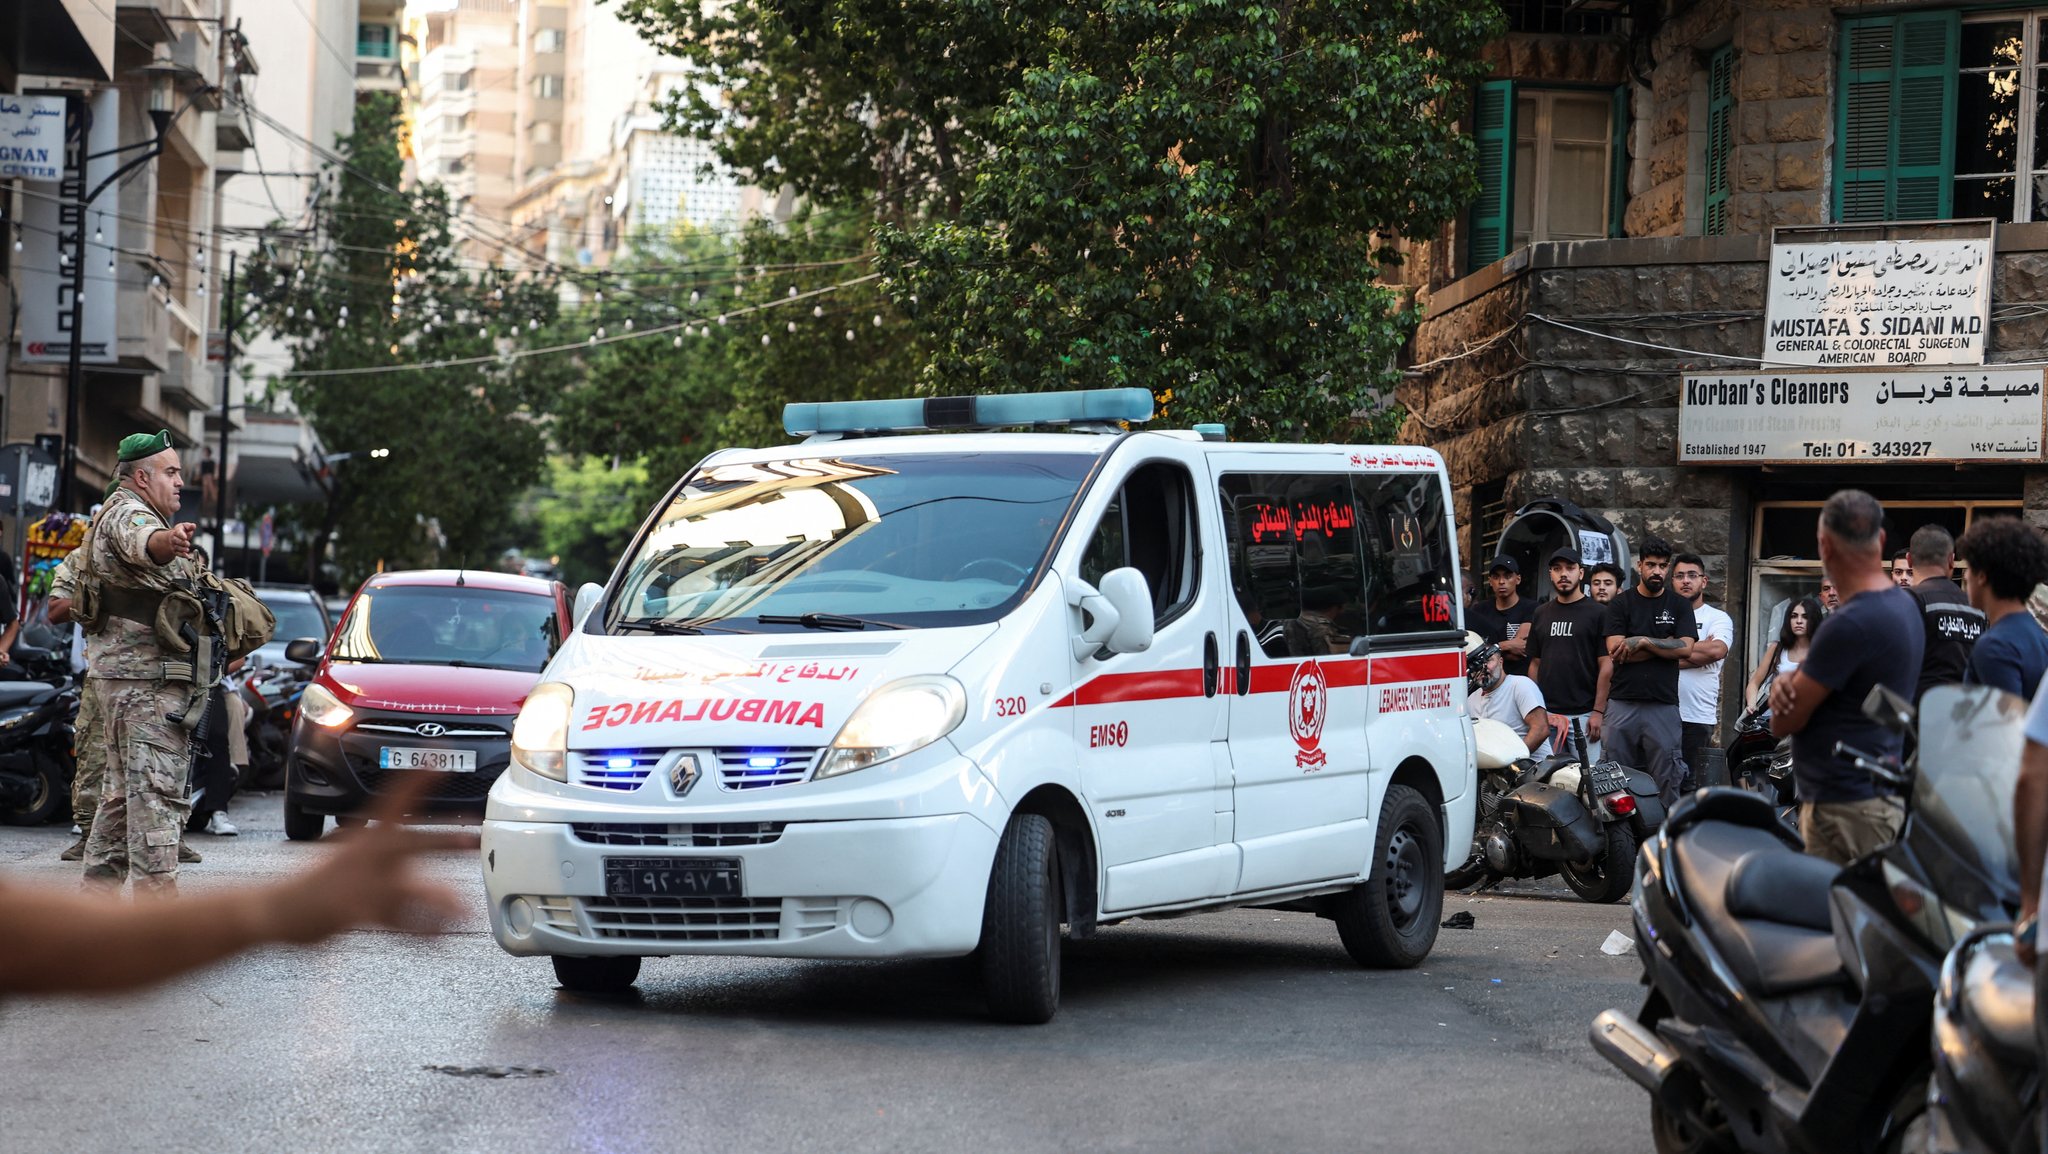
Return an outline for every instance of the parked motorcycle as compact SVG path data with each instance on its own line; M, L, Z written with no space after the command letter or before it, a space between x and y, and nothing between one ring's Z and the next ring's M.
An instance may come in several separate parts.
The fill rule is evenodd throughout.
M1592 1024L1593 1047L1651 1094L1651 1129L1657 1151L1886 1151L1924 1148L1930 1127L1956 1123L1929 1109L1930 1085L1967 1119L2001 1114L1980 1106L1990 1085L1964 1045L1943 1054L1951 1073L1945 1085L1929 1052L1943 1031L1935 1010L1946 964L1954 969L1951 1022L1978 1023L1985 1047L2013 1039L2012 1007L1978 995L1968 977L1982 971L1983 944L1970 931L2008 923L2019 899L2010 809L2023 741L2025 702L1985 687L1942 686L1929 692L1921 706L1916 769L1837 744L1836 755L1882 782L1908 790L1900 840L1843 868L1804 854L1767 799L1742 789L1709 789L1683 800L1640 855L1633 921L1650 994L1636 1015L1607 1009ZM1899 732L1911 729L1913 706L1880 686L1865 704L1865 713Z
M1775 737L1770 730L1771 713L1768 701L1768 684L1736 722L1726 756L1732 785L1763 795L1776 808L1783 823L1796 832L1798 804L1793 770L1790 738Z
M1637 844L1663 822L1663 808L1656 784L1648 774L1629 770L1614 761L1591 763L1563 755L1531 760L1526 744L1505 724L1477 717L1472 721L1478 753L1479 795L1472 854L1465 865L1447 875L1446 884L1454 889L1506 878L1540 878L1557 872L1576 895L1591 903L1615 902L1628 894ZM1585 749L1575 728L1572 746Z
M251 666L233 680L233 690L240 694L250 711L245 730L250 758L243 768L242 789L273 789L282 787L292 727L296 716L299 700L311 675L310 668L294 665Z
M1948 955L1942 967L1933 1017L1933 1079L1928 1098L1929 1150L1981 1154L2039 1154L2039 1137L2042 1052L2035 1026L2035 975L2017 961L2009 926L1984 926L1966 933Z
M75 773L74 746L78 695L69 682L0 681L0 821L15 825L38 825L69 809L71 788Z

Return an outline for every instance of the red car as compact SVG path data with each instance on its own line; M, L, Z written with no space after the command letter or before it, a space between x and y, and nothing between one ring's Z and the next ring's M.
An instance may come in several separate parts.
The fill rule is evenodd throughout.
M422 810L435 814L482 816L490 786L508 765L511 727L525 698L570 627L570 605L561 582L489 572L430 570L377 574L352 599L301 698L287 757L283 826L293 841L320 838L329 814L345 820L400 780L423 774L432 781ZM292 659L312 662L313 653L293 652Z

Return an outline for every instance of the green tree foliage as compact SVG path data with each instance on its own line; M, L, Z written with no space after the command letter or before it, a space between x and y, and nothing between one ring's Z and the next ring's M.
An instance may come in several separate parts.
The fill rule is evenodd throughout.
M1473 193L1471 142L1456 130L1483 46L1499 32L1495 9L1458 0L1362 3L1339 0L1096 0L1076 34L1059 40L1044 64L1026 69L993 117L988 139L1002 162L980 166L958 218L883 232L890 291L906 306L914 293L918 325L935 349L922 381L936 391L1147 385L1160 395L1175 422L1225 421L1241 439L1314 440L1355 436L1357 417L1381 409L1395 379L1395 358L1414 320L1397 294L1375 282L1393 236L1424 234L1468 203Z
M902 219L929 210L956 211L968 175L988 156L991 115L1053 40L1075 25L1080 8L1058 0L645 0L614 0L620 15L637 26L648 41L697 67L704 83L674 96L666 106L672 126L715 144L721 160L764 188L788 185L819 204L873 204L885 218Z
M681 322L687 327L673 337L599 344L583 357L586 380L563 397L553 435L560 452L646 464L646 487L633 495L642 510L693 462L722 445L783 444L782 407L789 402L911 393L922 351L906 335L904 321L867 269L870 219L864 211L801 214L783 229L758 224L736 239L689 233L636 238L632 254L611 269L605 299L562 320L558 339L622 331L628 319L640 330Z
M635 463L623 463L614 468L610 462L589 458L578 460L560 456L550 459L545 480L530 494L527 511L537 535L540 554L557 558L563 580L573 587L587 581L604 582L643 516L645 503L622 499L622 494L644 492L650 482L646 468Z
M317 559L331 536L347 582L385 563L392 566L483 561L505 542L506 515L523 489L539 477L545 458L540 418L573 369L562 357L512 361L504 356L554 320L553 286L461 263L451 208L437 185L402 191L397 100L375 95L358 104L354 133L338 142L342 163L328 167L316 211L316 240L290 250L270 252L249 271L244 308L258 307L256 322L285 337L296 371L366 369L360 374L289 378L283 386L332 452L351 454L331 467L329 500L309 553ZM402 367L474 357L484 363L446 368ZM370 457L376 448L389 448L389 457Z

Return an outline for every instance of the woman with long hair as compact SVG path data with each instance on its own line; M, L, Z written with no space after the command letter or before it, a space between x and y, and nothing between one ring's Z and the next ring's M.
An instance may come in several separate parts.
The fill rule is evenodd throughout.
M1749 678L1745 698L1752 701L1772 678L1793 671L1804 660L1823 615L1821 604L1816 597L1809 595L1800 598L1788 609L1778 637L1767 646L1760 662Z

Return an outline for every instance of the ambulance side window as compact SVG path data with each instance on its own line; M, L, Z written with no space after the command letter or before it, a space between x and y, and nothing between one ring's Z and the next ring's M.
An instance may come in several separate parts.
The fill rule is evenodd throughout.
M1370 631L1375 635L1442 631L1454 628L1455 615L1453 567L1446 535L1442 488L1435 473L1360 474L1352 479L1367 546L1368 597L1367 610Z
M1152 593L1156 627L1176 618L1192 604L1198 587L1198 556L1191 479L1181 466L1162 462L1142 464L1124 481L1097 525L1081 563L1081 578L1096 585L1109 570L1129 566L1142 572Z
M1233 591L1264 652L1270 657L1326 656L1348 651L1350 639L1363 630L1364 587L1354 504L1348 478L1342 474L1227 474L1219 481Z

